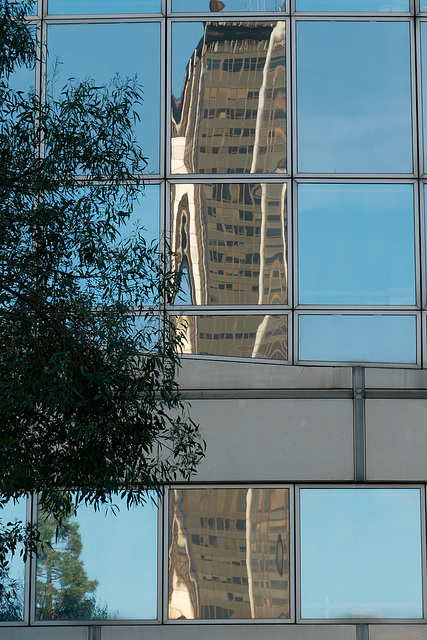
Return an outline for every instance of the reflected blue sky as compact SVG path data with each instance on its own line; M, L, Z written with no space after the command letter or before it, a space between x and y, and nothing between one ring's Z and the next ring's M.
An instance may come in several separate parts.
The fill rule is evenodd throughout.
M280 8L285 4L283 0L223 0L225 5L223 11L229 12L232 11L258 12L265 11L284 11ZM177 12L210 12L209 4L210 4L209 0L172 0L172 11ZM221 16L219 12L214 12L213 15Z
M203 22L179 22L172 24L172 92L175 97L179 98L182 91L185 72L186 67L204 33Z
M427 23L421 22L420 26L421 40L421 61L422 83L423 105L423 131L424 153L424 174L427 170L427 100L426 96L427 90ZM427 0L425 3L424 10L427 10ZM421 10L423 10L422 6L421 2Z
M420 0L420 10L423 11L427 11L427 0Z
M107 83L117 72L123 77L137 77L143 88L145 98L143 104L138 109L141 119L134 127L145 156L149 157L148 172L159 172L160 126L160 23L148 23L90 24L50 25L48 29L48 42L49 58L48 71L51 84L53 71L56 66L53 84L53 89L56 94L62 89L68 78L72 77L82 80L92 77L98 84ZM54 64L58 58L60 64Z
M415 304L415 278L413 184L298 184L298 248L299 304L403 305Z
M407 363L416 364L416 316L370 315L308 315L300 314L298 320L299 360L306 361Z
M296 11L381 11L385 12L394 11L409 11L409 0L296 0Z
M297 23L297 87L298 170L304 172L352 173L412 172L412 155L409 24L405 22L373 22L306 21Z
M134 205L133 210L128 221L121 229L121 236L124 238L129 236L136 227L144 228L144 237L149 245L153 241L159 244L160 234L160 185L146 185L144 190L142 191Z
M161 11L161 0L49 0L48 7L49 14L90 14L113 13L152 13Z
M117 499L114 503L120 506L120 512L116 516L110 511L95 512L90 506L79 509L77 520L79 522L83 545L81 557L86 571L90 579L97 579L99 583L95 594L98 605L107 605L109 618L130 619L153 619L157 617L157 524L158 510L150 501L143 507L127 510L124 502Z
M422 616L420 493L418 489L304 489L300 490L301 518L301 593L303 618L341 618L345 617L400 618L418 618Z

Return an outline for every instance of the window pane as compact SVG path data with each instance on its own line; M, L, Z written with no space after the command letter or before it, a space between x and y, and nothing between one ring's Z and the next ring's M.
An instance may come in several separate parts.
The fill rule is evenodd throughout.
M134 204L132 212L129 219L126 224L122 229L121 236L124 238L129 236L135 228L144 229L143 235L148 245L152 242L159 243L160 239L160 185L149 184L145 186L138 200Z
M427 173L427 101L426 97L427 87L427 23L421 22L420 26L421 40L421 62L422 84L423 111L422 113L423 121L424 164L424 173ZM427 10L427 6L426 4L425 10Z
M172 173L283 173L286 169L286 115L285 22L252 23L232 22L181 23L172 24Z
M423 11L427 11L427 0L420 0L420 10Z
M0 567L0 622L22 621L24 616L24 598L25 576L25 566L20 553L23 545L18 545L16 552L9 560L9 564L5 567ZM5 525L9 522L21 521L25 526L26 520L26 500L22 499L15 503L11 500L0 511L0 526Z
M288 356L288 333L287 329L288 321L287 316L261 315L245 316L215 315L217 316L202 315L198 316L176 316L172 319L184 333L185 339L183 354L195 354L253 358L281 359L286 360Z
M286 3L284 0L193 0L172 0L172 12L217 12L226 11L224 12L245 11L246 13L255 12L266 12L285 11Z
M159 172L160 124L160 23L122 23L120 24L90 24L50 25L48 29L49 75L52 90L57 94L71 77L83 80L89 77L101 84L109 82L117 73L123 78L137 76L138 81L143 87L145 100L137 109L142 121L135 123L135 132L144 154L149 158L147 171Z
M297 23L297 87L298 171L305 172L349 173L412 173L412 155L409 22L317 22L305 21Z
M403 316L381 315L307 315L299 315L299 360L318 361L399 363L416 364L416 317L408 315Z
M413 186L409 184L298 184L298 260L299 304L406 305L415 305L415 276Z
M90 507L79 507L78 516L67 519L56 541L55 534L55 521L50 517L46 520L42 514L38 515L42 539L51 542L51 548L45 545L37 560L36 620L143 619L157 619L157 509L150 501L143 507L127 510L125 501L117 499L116 504L121 508L117 516L110 512L96 512Z
M296 11L333 11L337 12L342 11L361 11L402 12L409 11L409 4L408 0L296 0Z
M289 607L289 491L285 489L194 489L171 491L169 505L169 617L175 619L247 619L288 618L290 614Z
M206 305L217 304L285 304L287 300L287 225L286 184L260 184L219 183L213 184L183 184L171 185L171 227L172 249L177 257L176 269L184 273L188 283L186 293L175 301Z
M161 11L161 0L49 0L49 14L80 14L123 13L152 13Z
M301 584L302 618L324 619L332 618L422 618L421 534L420 511L420 491L416 489L339 489L304 489L300 490L301 534Z

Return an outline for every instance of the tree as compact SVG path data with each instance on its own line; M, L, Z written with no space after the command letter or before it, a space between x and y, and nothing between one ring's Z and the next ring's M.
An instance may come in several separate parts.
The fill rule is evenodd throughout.
M181 339L164 310L164 302L173 297L180 282L168 268L167 253L145 242L142 228L124 232L133 204L143 189L141 175L147 163L132 131L142 91L136 80L114 77L108 86L99 86L93 81L69 81L56 97L48 94L42 102L36 94L11 89L10 76L19 65L35 65L35 49L31 30L25 20L29 1L0 0L0 479L0 505L30 493L38 493L41 508L61 522L82 502L96 507L113 502L115 494L126 498L128 505L144 503L150 490L158 493L179 475L189 479L204 453L204 445L181 397L176 379ZM39 535L28 527L24 537L24 550L33 549ZM0 543L0 558L11 547Z
M78 523L65 518L58 531L56 522L52 516L44 518L42 513L42 523L39 528L40 537L43 544L42 549L39 553L37 565L36 600L37 620L72 620L98 618L106 618L107 611L96 604L95 594L98 584L97 580L89 580L82 561L80 557L83 547Z

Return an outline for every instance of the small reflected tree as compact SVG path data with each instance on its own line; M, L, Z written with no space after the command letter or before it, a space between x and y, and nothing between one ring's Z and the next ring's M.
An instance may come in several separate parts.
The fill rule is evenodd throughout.
M96 589L99 583L96 579L90 580L85 570L81 555L83 547L78 523L71 521L68 517L64 519L59 529L54 518L50 516L43 520L43 515L39 529L41 544L41 550L38 555L37 568L36 597L36 617L40 620L88 620L93 618L102 619L107 617L107 609L96 604Z

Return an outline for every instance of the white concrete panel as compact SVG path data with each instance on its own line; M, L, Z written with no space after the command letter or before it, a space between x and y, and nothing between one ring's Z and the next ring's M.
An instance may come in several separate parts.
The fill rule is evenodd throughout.
M427 481L427 400L411 399L366 400L366 466L367 480L400 481Z
M0 626L0 639L3 640L88 640L88 628L85 626L65 626L60 626L38 627L39 626L17 628L5 627Z
M217 390L226 389L347 389L352 387L352 371L350 367L319 367L289 366L278 363L264 364L253 362L239 362L193 359L182 358L182 367L179 371L178 378L180 384L183 389L213 389Z
M394 368L365 368L365 385L367 389L373 388L382 389L427 389L427 370Z
M369 625L369 640L427 640L427 626L417 625Z
M301 399L228 399L224 400L196 400L191 402L191 414L193 419L201 425L202 434L207 444L206 458L200 464L195 481L240 481L245 482L268 481L280 482L306 480L304 481L353 480L353 445L352 404L351 400Z
M356 640L356 627L351 625L288 625L284 624L270 625L247 624L243 625L166 625L154 627L123 627L119 629L112 627L102 627L101 640Z

